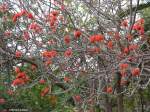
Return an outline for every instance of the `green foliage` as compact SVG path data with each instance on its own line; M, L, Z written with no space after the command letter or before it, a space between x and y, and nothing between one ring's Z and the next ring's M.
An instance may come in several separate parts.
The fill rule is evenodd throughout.
M150 8L147 8L141 11L141 15L142 15L145 21L144 27L145 29L145 31L150 31L150 16L149 11L150 13Z

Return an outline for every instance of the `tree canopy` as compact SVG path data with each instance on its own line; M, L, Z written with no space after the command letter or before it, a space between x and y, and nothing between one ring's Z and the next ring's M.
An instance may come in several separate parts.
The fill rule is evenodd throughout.
M9 111L20 111L43 112L140 112L149 112L150 110L150 56L150 40L148 32L149 32L149 10L150 2L143 3L141 0L132 1L134 0L3 0L0 4L0 111L6 112Z

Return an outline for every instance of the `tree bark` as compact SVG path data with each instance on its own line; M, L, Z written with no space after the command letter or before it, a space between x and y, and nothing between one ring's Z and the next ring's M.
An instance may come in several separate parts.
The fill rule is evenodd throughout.
M112 107L110 101L109 103L109 99L107 95L105 95L105 112L112 112Z
M117 98L117 106L118 104L117 108L118 112L124 112L123 99L123 94L120 94Z
M117 112L124 112L123 98L123 94L122 93L121 94L122 90L120 83L121 79L121 74L119 73L117 73L117 77L118 77L116 86L116 90L119 95L117 97Z

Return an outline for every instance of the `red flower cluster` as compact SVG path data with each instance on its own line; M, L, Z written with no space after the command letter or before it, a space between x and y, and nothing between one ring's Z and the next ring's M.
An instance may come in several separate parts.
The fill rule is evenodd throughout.
M64 54L65 57L71 57L73 53L72 54L72 49L67 49Z
M125 37L127 37L128 41L131 41L133 37L131 34L129 34Z
M126 46L123 50L123 53L128 54L129 52L128 46L127 48Z
M112 89L113 91L112 87L107 87L106 90L107 93L112 93Z
M44 79L40 79L39 83L41 84L45 84L46 81Z
M128 22L129 21L125 20L121 22L121 26L126 27L128 27Z
M32 13L25 11L27 10L22 10L22 11L17 13L13 16L12 20L14 23L22 16L26 16L30 19L34 19L34 18L32 14Z
M127 69L129 65L125 63L121 63L123 64L120 64L120 69L122 70Z
M132 51L137 49L138 47L138 45L136 44L133 44L129 45L129 50Z
M81 96L79 95L75 95L74 98L76 102L80 102L81 100Z
M133 30L136 30L140 35L144 35L144 19L139 19L133 26Z
M113 43L110 39L110 41L108 41L107 46L110 50L111 49L113 48Z
M30 19L34 19L33 15L31 14L33 13L28 12L26 16Z
M43 57L50 58L52 58L56 56L57 54L58 53L54 50L50 51L45 51L42 53Z
M23 34L23 39L26 41L30 39L30 36L28 32L26 31L24 31Z
M12 84L14 86L21 85L25 84L24 83L23 79L15 79Z
M28 80L29 82L29 77L27 76L25 72L19 72L16 77L16 78L12 83L13 86L21 85L25 84Z
M4 36L9 37L12 35L12 31L5 31L4 34Z
M56 17L59 15L59 11L53 11L55 10L51 11L51 14Z
M90 37L90 41L91 43L100 42L104 40L104 36L100 34L101 35L94 35Z
M8 5L4 3L0 5L0 12L4 12L3 13L7 11L8 11Z
M65 45L66 43L67 45L70 44L70 39L69 35L66 35L64 38Z
M116 40L119 40L120 38L119 32L115 32L114 37Z
M123 51L123 53L127 54L131 51L133 51L137 49L138 47L138 45L136 44L133 44L129 45L129 46L124 48Z
M132 62L133 60L134 62L135 58L131 56L131 57L128 58L128 61Z
M50 91L49 87L46 87L41 91L41 95L42 97L46 95L47 93L48 95L49 89Z
M17 57L15 58L20 58L22 56L22 52L20 51L16 51L15 56Z
M29 25L29 29L33 30L34 32L38 33L42 31L42 29L39 24L38 24L34 22Z
M51 12L48 16L47 20L49 21L50 25L50 26L54 32L56 29L57 21L58 19L59 11L56 11L54 10L52 11Z
M70 82L71 79L69 77L65 76L64 79L65 82Z
M75 38L79 38L81 35L82 34L80 30L75 30L74 32L74 36Z
M132 75L135 76L139 76L140 74L140 69L138 68L133 68L131 71Z
M48 40L47 43L48 45L52 45L56 44L56 41L52 39Z

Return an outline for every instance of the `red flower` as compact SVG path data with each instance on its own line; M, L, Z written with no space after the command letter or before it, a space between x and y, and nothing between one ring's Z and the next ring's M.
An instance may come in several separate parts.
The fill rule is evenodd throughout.
M73 50L69 49L65 51L64 56L69 57L73 56L72 55L72 51Z
M23 10L19 13L17 13L13 16L12 21L15 23L17 20L18 19L25 14L26 14L26 10Z
M95 36L91 36L90 38L90 42L93 43L95 43Z
M43 79L42 78L39 82L40 84L44 84L46 81Z
M19 14L21 15L19 16L22 16L26 14L28 12L26 10L22 10Z
M70 82L70 78L65 76L64 79L65 82Z
M129 49L130 51L135 50L138 48L138 45L134 44L130 45L129 44Z
M133 25L133 30L135 30L140 31L142 27L140 26L142 25L140 25L136 23L136 24Z
M20 58L22 56L22 52L20 51L16 51L15 56L17 57L15 58Z
M120 38L119 32L115 32L114 38L117 40L121 39Z
M20 78L16 78L18 79L15 79L12 83L13 86L22 85L24 84L24 80Z
M23 39L26 41L30 39L29 33L26 31L24 31L23 34Z
M27 76L26 75L23 79L25 83L29 81L31 79Z
M12 35L12 31L6 31L3 33L5 34L3 35L8 37Z
M126 27L128 27L128 22L129 21L125 20L123 22L122 20L121 26Z
M104 36L100 34L101 35L95 35L95 41L100 42L104 40Z
M127 53L128 55L129 51L128 47L125 47L123 51L126 55Z
M18 13L14 15L12 19L13 23L14 21L14 24L21 15Z
M16 78L22 78L22 79L26 77L26 73L25 72L22 72L18 73L18 74Z
M50 51L45 51L41 54L43 54L43 57L46 57L49 58L47 57L51 58L55 57L57 54L58 53L54 50Z
M122 70L123 69L127 69L128 68L128 64L124 63L122 64L120 64L120 69Z
M142 26L139 32L140 35L144 35L144 31L145 32L143 27Z
M65 44L69 44L70 42L70 38L67 34L64 38L64 40Z
M110 41L107 43L107 47L110 49L114 48L113 47L113 43L114 42Z
M64 5L61 5L61 9L62 11L66 8L65 7Z
M34 22L29 25L29 29L30 29L36 32L37 33L41 32L42 30L42 28L36 23Z
M131 70L132 75L135 76L139 76L140 74L140 69L139 68L135 68Z
M4 13L4 12L8 11L8 5L4 3L0 5L0 12Z
M127 37L128 41L131 41L133 37L131 34L128 34Z
M104 40L104 39L103 35L94 35L90 37L90 41L91 43L100 42Z
M51 19L51 21L56 22L57 21L57 17L56 16L52 16Z
M31 14L33 13L27 13L27 17L30 19L34 19L33 15Z
M106 92L108 93L112 93L112 87L107 87Z
M50 21L50 26L54 26L55 25L55 21Z
M80 102L81 100L81 96L79 95L75 95L74 97L75 101Z
M7 103L5 102L7 101L3 98L0 98L0 105Z
M57 43L52 39L51 39L46 43L49 45L53 45Z
M82 34L81 31L77 30L73 32L75 33L74 34L75 38L79 38L81 35Z
M133 61L136 59L133 57L129 57L128 60L132 62Z
M42 97L46 95L47 93L48 95L49 89L50 91L49 87L46 87L41 91L41 95Z
M60 11L53 11L50 13L54 16L58 16L59 12Z

